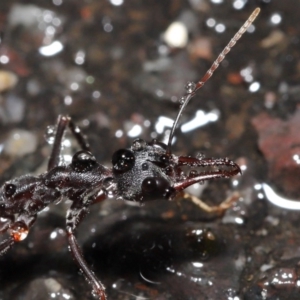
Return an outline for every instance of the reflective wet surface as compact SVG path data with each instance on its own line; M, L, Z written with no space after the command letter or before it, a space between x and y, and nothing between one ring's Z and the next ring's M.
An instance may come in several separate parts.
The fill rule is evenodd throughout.
M299 176L300 172L299 98L300 84L300 34L299 17L300 3L291 0L229 1L218 0L132 1L120 0L98 1L77 1L55 0L18 1L12 0L0 2L0 162L1 182L27 173L38 174L45 171L53 137L53 127L59 114L70 114L87 136L96 159L106 166L111 166L111 157L115 150L128 147L137 136L149 141L154 138L166 142L187 82L199 80L245 20L258 5L262 10L258 18L228 55L214 75L190 102L181 118L173 149L173 153L197 156L230 158L241 166L244 175L228 180L216 180L188 190L214 206L236 191L240 193L240 200L220 218L205 213L184 199L180 203L153 201L142 207L112 199L94 206L79 228L78 237L86 259L107 288L108 299L176 299L195 300L210 299L247 300L299 299L300 289L300 210ZM26 239L0 258L0 299L93 299L90 289L69 254L64 228L67 203L61 203L41 213ZM65 138L62 161L69 163L78 146L68 133Z

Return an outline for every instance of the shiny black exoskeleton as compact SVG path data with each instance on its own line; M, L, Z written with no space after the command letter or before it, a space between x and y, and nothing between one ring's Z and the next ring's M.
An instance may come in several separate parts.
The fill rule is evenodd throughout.
M174 169L170 160L166 158L166 145L155 141L149 144L139 138L133 142L131 149L122 149L115 152L112 159L114 179L117 187L116 191L119 196L125 200L144 201L160 199L166 199L170 200L174 198L176 194L176 190L172 187L175 181L174 174Z

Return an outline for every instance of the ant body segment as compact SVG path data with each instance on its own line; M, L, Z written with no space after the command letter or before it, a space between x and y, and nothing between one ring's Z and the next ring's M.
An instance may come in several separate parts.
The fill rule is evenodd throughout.
M88 211L89 206L110 197L143 203L148 201L161 199L173 200L186 188L196 183L215 178L229 178L241 172L239 166L227 158L195 158L187 156L177 156L171 152L172 139L180 117L188 102L212 75L226 55L256 18L261 9L257 8L227 45L201 80L196 83L188 83L186 95L181 98L181 106L170 133L169 139L167 144L154 140L148 143L140 139L135 140L130 149L121 149L115 152L112 157L112 168L108 168L98 163L93 155L87 142L79 129L68 116L59 116L51 155L46 172L38 176L26 175L6 182L0 189L0 214L1 222L0 233L9 235L0 244L0 255L4 254L14 243L25 239L39 212L52 203L67 199L71 200L72 204L66 215L66 230L70 248L75 260L93 289L93 293L101 300L106 300L105 288L88 266L77 243L74 233L79 224ZM82 149L73 156L70 165L59 165L60 152L64 134L68 127ZM230 197L217 206L210 207L194 196L189 196L194 203L206 211L221 213L231 206L233 202L237 200L237 196ZM189 174L185 174L182 170L183 165L192 168ZM209 171L198 171L194 168L209 168Z

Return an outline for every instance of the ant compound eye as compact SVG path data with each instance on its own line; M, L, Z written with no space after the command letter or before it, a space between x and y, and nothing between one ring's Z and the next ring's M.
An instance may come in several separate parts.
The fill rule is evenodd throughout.
M143 180L142 185L142 192L148 194L152 193L153 191L154 193L157 185L156 180L154 177L147 177L147 178Z
M175 194L175 189L171 187L169 182L165 179L163 178L149 177L148 177L143 180L142 185L142 193L146 200L153 200L161 198L169 199L171 197Z
M130 150L126 149L120 149L113 154L112 158L113 170L117 173L123 173L128 171L134 167L135 161L134 153Z
M132 145L131 148L133 151L140 151L146 148L147 144L144 140L140 139L136 139L136 141L135 139Z
M71 166L74 171L82 173L87 172L91 170L95 167L97 163L95 157L88 151L79 151L73 156Z
M6 184L4 188L5 195L6 197L10 197L13 196L16 191L16 185L12 184Z

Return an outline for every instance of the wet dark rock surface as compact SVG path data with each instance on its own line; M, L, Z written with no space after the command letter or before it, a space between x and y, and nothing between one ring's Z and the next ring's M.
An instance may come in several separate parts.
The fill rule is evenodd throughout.
M51 146L43 139L47 126L54 125L59 114L70 114L87 136L97 160L108 166L115 150L129 146L136 137L164 140L170 127L163 117L175 118L178 108L178 99L184 92L186 81L200 79L226 44L257 5L263 10L249 33L245 34L205 86L190 103L181 119L182 124L199 120L210 113L217 119L202 127L196 122L193 130L178 132L173 151L178 154L196 155L203 152L206 157L228 157L238 162L243 170L243 175L232 180L214 180L206 186L200 198L211 204L219 203L234 191L241 193L241 199L220 219L199 210L185 199L181 203L151 202L141 208L110 199L99 205L95 205L78 230L78 237L86 258L107 289L108 299L174 299L197 300L207 299L250 300L300 299L300 236L299 185L300 151L298 130L300 78L300 32L299 19L300 3L291 0L231 1L192 0L188 1L75 1L57 0L16 1L0 1L1 44L0 49L0 135L1 151L0 162L1 182L28 173L38 174L44 171ZM0 300L21 299L93 299L90 289L69 254L64 228L67 205L62 203L41 214L26 239L0 258ZM176 34L175 42L184 43L175 49L166 42L165 33L175 20L181 23L188 33ZM68 134L63 155L66 162L78 147ZM290 144L282 140L282 136L266 134L267 128L279 131L284 127ZM274 205L268 201L277 198L288 202L294 210Z

